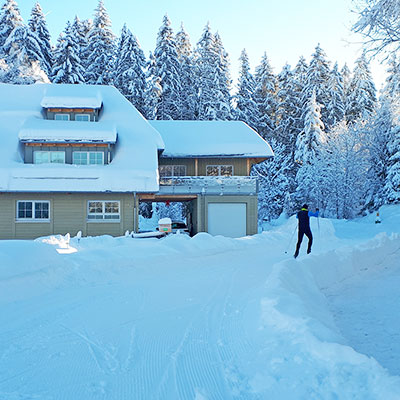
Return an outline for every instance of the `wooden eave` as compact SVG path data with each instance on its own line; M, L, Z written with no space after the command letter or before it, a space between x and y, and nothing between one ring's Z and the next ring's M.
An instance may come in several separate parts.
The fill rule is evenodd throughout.
M94 113L97 108L96 109L92 108L48 108L46 109L50 112L72 112L89 113Z

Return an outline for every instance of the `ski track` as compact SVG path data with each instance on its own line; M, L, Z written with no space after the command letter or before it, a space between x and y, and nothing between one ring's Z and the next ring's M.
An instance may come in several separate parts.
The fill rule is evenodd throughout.
M257 331L260 315L260 301L265 295L265 284L274 264L288 258L284 253L280 242L267 242L277 250L265 258L266 241L249 246L245 244L228 251L213 249L198 259L196 253L176 253L162 260L162 269L151 259L159 260L155 254L140 262L120 254L114 270L100 255L96 265L90 266L98 275L98 282L89 280L92 270L76 276L69 270L65 281L55 280L46 284L45 294L34 293L38 297L31 306L30 299L11 302L13 317L7 321L0 319L0 400L50 399L65 400L133 399L138 400L200 399L211 400L264 400L251 389L249 381L253 376L247 367L263 350ZM73 257L72 262L76 271L83 269ZM331 296L332 305L336 299L334 292ZM396 261L397 254L389 254L391 258ZM339 308L344 305L338 301L334 304ZM345 320L345 326L352 326Z

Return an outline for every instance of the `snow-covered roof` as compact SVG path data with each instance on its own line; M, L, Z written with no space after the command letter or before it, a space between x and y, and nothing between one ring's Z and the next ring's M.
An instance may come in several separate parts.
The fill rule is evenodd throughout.
M274 156L272 150L269 144L255 131L242 121L189 121L155 120L149 121L151 125L159 131L165 144L164 157L253 157L259 157L261 158Z
M75 142L90 143L97 142L108 143L112 144L116 142L117 136L116 126L114 122L110 121L89 122L83 121L67 121L45 120L42 118L28 118L25 122L20 131L18 137L23 142Z
M160 135L126 99L114 87L108 86L35 84L37 85L18 85L0 84L0 191L10 191L33 192L39 191L64 192L101 192L105 191L118 192L154 192L158 190L158 151L165 147ZM119 133L113 161L108 165L93 166L60 164L24 164L22 148L19 144L20 138L26 140L40 140L39 135L48 140L76 137L80 136L86 138L92 134L103 140L115 138L114 133ZM77 97L83 97L86 92L89 98L102 99L103 109L99 122L57 121L45 121L42 112L42 100L49 93L56 98ZM50 131L52 126L57 127L53 132Z
M101 93L96 86L84 85L70 85L70 88L65 84L61 94L57 85L49 85L46 90L42 99L41 100L40 105L45 108L83 108L100 109L103 101L102 98Z

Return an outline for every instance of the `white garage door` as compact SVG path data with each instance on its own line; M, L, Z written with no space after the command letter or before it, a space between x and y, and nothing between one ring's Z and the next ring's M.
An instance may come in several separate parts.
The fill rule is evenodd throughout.
M239 237L246 236L246 203L208 203L208 233L215 235L221 235L229 237Z

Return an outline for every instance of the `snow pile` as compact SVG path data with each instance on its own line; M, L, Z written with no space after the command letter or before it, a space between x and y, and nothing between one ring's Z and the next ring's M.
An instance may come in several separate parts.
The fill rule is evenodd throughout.
M380 282L382 291L389 291L388 280L400 279L400 269L397 262L400 249L399 223L400 211L398 207L382 209L382 224L374 225L372 216L353 222L311 219L315 242L312 255L305 255L305 243L297 260L284 253L294 251L296 219L292 218L256 236L235 239L201 233L192 238L185 235L171 235L161 239L134 239L127 237L70 238L62 236L41 238L36 241L0 241L0 398L130 399L141 398L174 399L215 399L377 399L388 400L400 398L400 377L391 375L382 365L387 366L385 354L379 356L381 364L371 357L374 353L358 351L357 337L350 337L354 323L362 319L365 330L374 316L365 313L369 299L341 303L348 291L364 282ZM396 302L388 303L382 298L374 301L388 307L385 323L400 327L400 322L394 323L399 310ZM400 358L400 349L394 345L397 336L388 337L397 353L392 355L393 361ZM346 304L353 307L351 320L343 314ZM75 253L59 255L59 249L75 248ZM388 297L398 299L397 287L392 287ZM373 285L368 285L368 295L373 298Z

